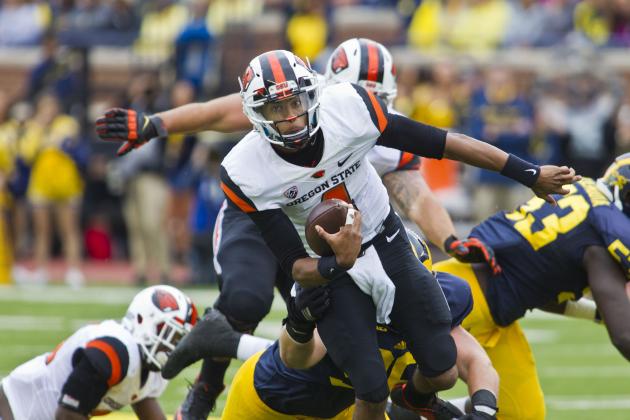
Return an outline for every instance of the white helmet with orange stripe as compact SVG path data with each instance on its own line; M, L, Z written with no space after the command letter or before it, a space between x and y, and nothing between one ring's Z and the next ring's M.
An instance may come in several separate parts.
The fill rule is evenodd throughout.
M189 332L195 324L198 316L196 308L189 297L176 288L164 285L160 285L147 288L139 292L132 301L121 323L132 335L137 341L149 365L156 370L160 370L167 360L170 353L175 347L181 338Z
M262 136L273 144L291 149L300 149L310 142L319 128L318 110L319 106L319 79L309 65L289 51L281 50L274 50L262 54L252 59L243 75L239 80L244 112L254 127Z
M390 107L397 94L396 71L391 54L381 43L365 38L352 38L340 44L332 53L327 64L325 74L327 81L333 83L348 82L357 84L372 92L383 99Z

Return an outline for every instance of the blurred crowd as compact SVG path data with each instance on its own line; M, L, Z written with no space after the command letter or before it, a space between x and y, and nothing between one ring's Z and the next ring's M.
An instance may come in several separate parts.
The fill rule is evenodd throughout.
M630 74L596 65L607 52L630 47L630 0L265 0L51 0L0 0L0 48L37 47L41 55L17 90L0 89L0 210L0 262L15 260L12 277L17 281L45 284L49 279L48 267L51 257L64 256L66 283L75 287L83 284L82 262L86 259L101 261L130 259L137 284L172 282L174 264L189 266L187 281L203 284L216 282L211 264L214 221L223 199L217 175L220 161L237 138L209 133L171 136L163 141L154 141L122 158L114 158L116 146L95 141L93 117L108 107L119 106L152 113L238 89L233 75L224 76L233 46L227 35L241 24L269 24L280 37L272 39L270 48L286 48L311 61L319 71L342 35L339 28L353 20L343 10L383 11L394 17L393 32L380 42L415 53L444 52L439 59L419 65L399 65L397 109L419 121L466 133L537 163L568 164L585 176L598 177L613 157L630 149ZM499 209L511 208L528 197L529 191L493 173L465 168L451 161L424 160L422 168L429 183L457 219L476 221ZM91 83L85 49L100 46L124 47L151 63L132 73L118 88L99 92ZM495 59L481 65L473 59L460 61L458 54L540 47L557 49L545 72ZM27 270L19 262L25 260L34 261Z

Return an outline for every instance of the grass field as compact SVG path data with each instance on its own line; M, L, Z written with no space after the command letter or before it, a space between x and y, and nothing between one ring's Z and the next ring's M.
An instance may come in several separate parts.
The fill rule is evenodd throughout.
M534 312L523 324L535 354L548 408L548 419L630 419L630 367L611 345L603 327L584 321L570 320ZM75 292L61 286L49 286L45 288L20 288L0 286L0 377L5 376L16 366L34 356L51 350L58 342L86 323L112 318L117 319L123 316L127 305L138 289L127 287L89 287ZM197 365L186 370L172 382L160 401L167 413L172 414L186 393L187 381L194 381ZM283 305L278 297L270 315L260 326L258 334L272 338L277 334L283 313ZM216 290L187 290L200 309L213 302L217 294ZM462 396L466 389L461 384L442 396ZM225 401L225 392L219 401L215 415L219 416ZM238 362L233 362L228 374L227 385L238 366ZM115 418L126 418L128 414Z

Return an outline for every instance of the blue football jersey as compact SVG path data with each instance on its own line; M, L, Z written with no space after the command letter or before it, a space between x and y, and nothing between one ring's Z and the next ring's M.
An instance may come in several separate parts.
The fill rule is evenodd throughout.
M352 385L347 376L326 355L318 364L307 370L288 369L281 360L277 341L261 355L254 372L254 386L261 400L272 409L285 414L329 418L334 416L354 403L355 395ZM415 367L415 361L407 349L405 341L394 329L384 325L377 325L378 343L389 378L390 385L409 379ZM473 302L470 288L464 280L447 273L436 273L436 277L448 302L452 315L453 327L459 325L472 309Z
M554 206L537 197L533 198L511 213L501 212L494 215L474 228L470 236L479 238L494 249L497 259L503 270L501 274L490 279L486 292L489 307L494 319L500 325L508 325L523 316L527 310L555 301L560 303L569 299L578 299L588 287L588 278L582 261L585 250L592 245L605 247L621 265L630 279L630 219L614 205L593 179L585 178L570 186L570 193L565 196L555 196L559 206Z

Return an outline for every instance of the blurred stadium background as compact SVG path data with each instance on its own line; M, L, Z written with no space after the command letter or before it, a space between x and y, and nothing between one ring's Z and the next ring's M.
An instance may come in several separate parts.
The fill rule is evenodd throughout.
M236 79L253 56L268 49L287 48L306 58L321 72L333 47L349 37L370 37L391 49L398 72L397 109L420 121L470 134L537 162L570 164L582 175L597 177L615 156L630 149L630 0L49 0L0 0L0 284L0 378L26 359L48 350L79 326L93 320L121 317L134 292L143 284L170 283L189 290L200 308L212 303L217 293L212 267L211 232L222 197L216 176L219 161L240 136L211 133L171 137L165 142L154 142L122 159L114 159L117 146L96 141L93 122L102 111L113 106L131 107L148 113L193 101L202 101L238 90ZM610 345L603 327L536 314L524 323L538 361L550 419L628 418L630 407L630 368ZM510 181L448 161L424 160L422 171L457 223L457 230L464 236L472 224L498 210L511 208L528 196L528 192ZM172 383L162 402L171 413L185 394L186 380L194 380L194 368ZM261 334L273 337L284 314L279 300L261 328Z

